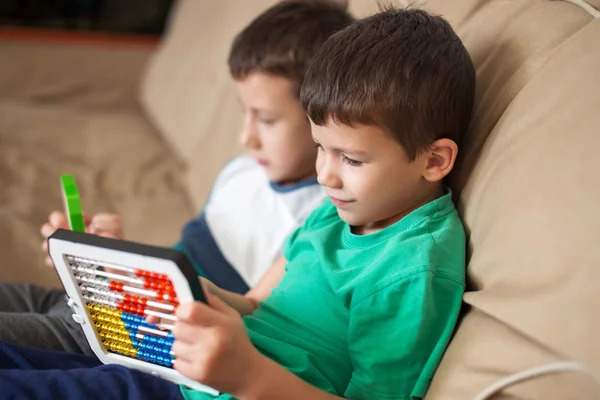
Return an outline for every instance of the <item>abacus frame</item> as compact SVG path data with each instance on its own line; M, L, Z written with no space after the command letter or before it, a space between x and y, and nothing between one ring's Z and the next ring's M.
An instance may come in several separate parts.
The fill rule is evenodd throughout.
M185 385L193 389L207 392L217 395L218 391L184 376L174 369L108 351L104 346L89 312L81 289L67 259L69 256L98 261L107 265L116 265L166 275L170 278L180 304L195 301L206 301L194 268L184 254L172 249L101 237L80 232L60 229L48 238L48 246L50 255L69 299L69 304L73 310L73 318L80 323L90 347L103 364L119 364L161 377L172 382Z

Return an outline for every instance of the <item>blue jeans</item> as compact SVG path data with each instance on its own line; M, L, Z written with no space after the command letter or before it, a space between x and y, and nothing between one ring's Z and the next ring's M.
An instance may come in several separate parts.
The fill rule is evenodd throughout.
M116 365L103 365L94 357L55 351L34 349L0 343L0 395L2 399L47 399L51 398L62 399L133 399L137 400L164 399L183 399L178 385L157 377L139 371Z

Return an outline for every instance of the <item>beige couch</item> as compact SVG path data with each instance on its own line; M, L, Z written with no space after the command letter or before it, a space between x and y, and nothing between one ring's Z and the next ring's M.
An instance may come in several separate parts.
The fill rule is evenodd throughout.
M468 144L462 148L462 161L452 181L469 235L469 292L465 295L466 313L432 383L428 399L466 400L502 377L535 366L561 360L572 360L600 375L600 322L598 285L600 281L600 219L599 204L600 170L594 166L600 144L600 18L600 0L590 0L588 5L555 0L488 1L484 0L425 0L423 6L446 17L453 24L471 52L479 77L474 121ZM216 171L239 150L235 142L240 116L224 61L232 35L257 12L275 1L214 1L182 0L173 14L166 39L157 49L137 46L115 47L62 45L0 41L0 249L3 256L0 272L2 278L57 284L52 272L41 265L38 230L49 210L61 206L57 183L59 173L70 172L78 178L87 212L108 210L124 214L128 238L167 245L175 240L182 222L200 209ZM523 381L490 398L499 399L600 399L600 388L582 374L560 373ZM350 0L351 8L358 16L377 10L374 0Z

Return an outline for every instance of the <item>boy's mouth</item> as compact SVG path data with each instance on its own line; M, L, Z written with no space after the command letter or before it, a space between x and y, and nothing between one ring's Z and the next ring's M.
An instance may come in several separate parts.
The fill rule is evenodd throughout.
M342 207L354 202L354 200L349 200L351 201L346 200L342 200L334 197L333 196L329 196L332 203L337 207Z
M258 159L256 160L259 165L263 167L264 167L268 166L268 162L266 160Z

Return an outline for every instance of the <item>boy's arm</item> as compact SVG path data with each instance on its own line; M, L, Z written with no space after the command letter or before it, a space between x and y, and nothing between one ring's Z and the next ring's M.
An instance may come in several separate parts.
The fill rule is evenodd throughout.
M252 374L255 378L245 391L243 390L236 395L240 400L271 399L303 400L307 399L318 400L324 400L345 399L326 392L325 392L309 384L291 372L270 359L261 355L262 359L262 368L254 374Z
M252 314L258 307L259 302L264 300L270 295L272 290L278 285L285 272L285 266L288 262L282 255L274 263L271 267L261 279L257 285L244 295L237 294L220 288L211 282L203 278L200 278L203 284L205 289L222 300L237 311L242 316Z
M176 357L174 367L185 376L212 387L224 393L228 393L241 400L268 399L306 399L325 400L344 399L323 391L311 385L259 352L252 344L239 314L218 297L207 292L207 304L196 302L181 305L176 311L178 319L173 329L175 340L172 349Z

